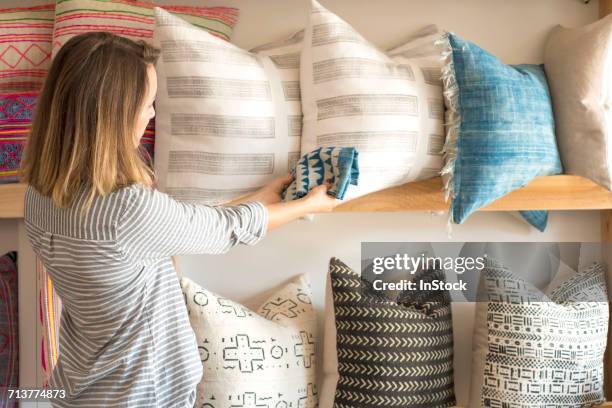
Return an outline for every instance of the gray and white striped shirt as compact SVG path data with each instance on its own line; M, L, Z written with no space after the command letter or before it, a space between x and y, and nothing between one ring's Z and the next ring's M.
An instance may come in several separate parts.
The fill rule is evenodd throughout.
M230 207L198 205L180 202L161 192L138 184L120 189L104 197L97 197L82 218L78 214L84 195L81 189L74 205L66 210L56 207L50 198L43 196L29 185L25 197L25 221L28 237L35 252L46 267L63 304L61 317L58 361L50 379L50 388L66 390L66 399L51 399L53 407L194 407L195 388L202 375L202 366L180 287L170 256L183 254L222 253L239 243L253 245L266 235L269 213L264 205L254 201Z

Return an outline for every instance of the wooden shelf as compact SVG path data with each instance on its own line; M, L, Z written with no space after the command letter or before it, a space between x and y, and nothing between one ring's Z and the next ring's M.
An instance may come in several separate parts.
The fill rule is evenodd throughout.
M482 210L487 211L547 210L591 210L612 209L612 193L590 181L581 177L566 175L537 178L528 185L512 192ZM338 206L334 211L343 212L389 212L412 211L448 211L449 205L444 200L442 188L442 182L440 178L434 178L424 181L412 183L375 192L352 200ZM0 218L23 218L23 198L26 185L19 183L0 185Z
M612 193L589 180L578 176L563 175L536 178L528 185L514 191L499 199L481 210L488 211L545 210L599 210L612 208ZM352 200L338 206L335 211L391 212L404 211L448 211L450 205L445 202L441 178L434 178L422 182L410 183L369 194Z

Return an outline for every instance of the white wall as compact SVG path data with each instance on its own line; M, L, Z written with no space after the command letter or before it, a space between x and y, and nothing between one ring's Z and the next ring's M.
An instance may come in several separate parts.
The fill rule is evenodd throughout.
M446 215L434 215L423 213L377 213L373 214L340 213L317 216L313 222L299 221L270 232L262 242L254 247L236 247L226 255L200 255L184 256L179 259L181 273L211 290L233 299L253 302L295 275L307 272L313 285L315 304L321 312L323 304L323 290L329 257L336 256L357 269L360 264L360 245L362 241L446 241ZM384 48L397 44L414 30L433 22L479 44L509 63L539 63L542 59L543 44L548 30L558 23L571 26L582 25L597 19L597 0L586 6L579 0L412 0L321 0L322 4L348 21L368 39ZM454 227L453 241L598 241L600 237L599 212L556 212L551 214L547 231L541 234L510 214L498 213L477 213L463 225ZM279 38L303 27L307 19L309 2L305 0L165 0L160 4L233 5L242 9L234 40L239 46L250 48ZM456 357L457 391L460 402L465 402L469 365L471 330L471 308L461 304L455 311ZM16 242L16 226L15 222L0 221L0 250L14 249Z

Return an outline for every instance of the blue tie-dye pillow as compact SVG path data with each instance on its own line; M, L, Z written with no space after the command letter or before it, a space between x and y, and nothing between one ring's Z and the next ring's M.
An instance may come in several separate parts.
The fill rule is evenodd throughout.
M317 186L323 184L327 179L332 183L327 193L342 201L349 185L358 185L359 172L358 161L358 151L353 147L320 147L304 155L296 164L292 171L295 178L293 182L283 191L281 196L284 201L288 201L298 199L304 197L312 189Z
M451 221L461 223L472 213L510 192L529 183L535 177L562 173L562 169L555 138L552 105L544 71L542 65L507 65L476 45L449 33L444 40L448 48L443 74L448 112L447 140L445 145L446 165L441 173L449 175L446 184L447 195L451 197ZM531 224L541 231L545 229L547 221L547 211L522 211L521 215Z

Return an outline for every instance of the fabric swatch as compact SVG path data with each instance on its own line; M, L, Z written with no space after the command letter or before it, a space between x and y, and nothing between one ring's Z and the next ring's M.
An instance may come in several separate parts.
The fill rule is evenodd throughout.
M41 4L29 7L17 7L0 9L0 92L16 92L37 91L41 88L50 66L55 9L55 2L49 1L48 4Z
M308 194L309 191L315 187L322 184L327 180L331 181L331 186L328 190L328 194L342 200L346 192L350 185L358 185L359 172L358 159L358 153L355 148L347 147L321 147L303 156L292 170L294 177L294 181L282 192L281 197L284 201L289 201L301 198Z
M186 277L181 278L181 285L185 298L191 324L194 330L204 370L203 377L197 387L196 406L201 407L229 408L240 406L298 408L316 407L318 395L316 385L316 348L318 343L316 332L316 316L312 304L312 294L307 278L303 274L287 284L273 294L254 311L242 305L208 291Z
M447 45L446 60L443 76L446 102L449 116L445 148L445 166L443 172L447 197L451 198L450 221L460 224L474 212L510 192L527 184L536 177L562 173L562 169L555 138L552 104L543 67L539 65L505 65L500 60L476 45L449 33L442 42ZM520 212L526 220L542 232L546 228L547 214L541 211Z
M423 408L450 407L455 404L453 369L453 334L450 295L447 291L404 291L395 302L374 289L371 283L336 258L331 258L326 293L323 368L324 374L320 402L320 408L345 407L386 407ZM444 280L444 271L429 270L416 273L413 278L425 281Z

